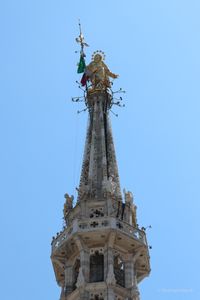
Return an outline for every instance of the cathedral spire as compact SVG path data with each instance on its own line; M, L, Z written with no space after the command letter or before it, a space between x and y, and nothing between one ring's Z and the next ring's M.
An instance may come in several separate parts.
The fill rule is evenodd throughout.
M89 197L101 199L106 197L107 193L110 193L120 200L121 196L120 188L118 171L111 129L107 107L110 100L110 96L104 92L100 92L88 96L89 114L89 123L88 127L83 161L79 191L79 201L83 197Z
M108 196L108 194L115 196L116 199L121 199L121 195L118 170L115 153L113 140L109 116L109 110L111 106L112 98L111 94L109 93L109 89L111 86L110 78L117 78L118 76L111 72L104 62L105 56L102 51L97 51L92 55L92 60L88 66L86 66L82 81L84 84L88 83L88 87L86 99L86 106L88 107L89 115L89 121L86 140L81 177L79 189L79 200L86 197L98 199L100 200Z
M124 190L124 198L122 202L118 170L109 116L110 109L114 103L111 80L119 76L110 71L104 61L106 55L101 51L97 51L93 54L91 62L86 66L84 48L85 42L80 27L80 34L76 41L81 44L80 59L78 72L83 73L81 84L86 87L84 94L86 108L89 117L80 183L78 190L78 199L73 207L73 197L65 193L64 216L64 223L63 230L53 237L51 258L57 282L61 289L60 300L135 300L139 300L138 283L145 277L149 275L150 270L148 246L144 227L138 228L136 213L136 206L131 192Z

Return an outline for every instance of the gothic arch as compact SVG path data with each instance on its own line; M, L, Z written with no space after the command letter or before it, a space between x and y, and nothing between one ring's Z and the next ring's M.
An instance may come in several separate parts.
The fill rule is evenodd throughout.
M99 282L104 280L104 255L97 250L97 251L94 252L94 254L90 255L90 282Z

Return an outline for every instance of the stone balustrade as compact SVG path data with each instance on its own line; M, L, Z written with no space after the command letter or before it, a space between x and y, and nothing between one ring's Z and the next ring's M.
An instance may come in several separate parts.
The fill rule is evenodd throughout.
M129 236L133 237L146 245L147 245L146 237L145 232L126 223L116 218L112 217L102 217L98 218L88 218L80 220L75 219L70 226L64 229L64 231L59 234L54 238L53 237L52 246L52 252L62 245L67 239L69 239L72 234L84 232L98 231L100 229L102 230L103 228L108 229L117 229L124 233L128 234Z

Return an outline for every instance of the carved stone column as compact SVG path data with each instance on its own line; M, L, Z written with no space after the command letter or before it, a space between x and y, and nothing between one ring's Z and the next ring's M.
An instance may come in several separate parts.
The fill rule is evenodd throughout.
M78 276L76 285L79 290L80 300L88 300L89 298L89 294L85 289L86 284L85 277L83 273L83 267L81 266L79 270L79 274Z
M105 251L104 266L104 275L107 285L107 295L106 300L114 300L115 298L114 292L112 287L114 286L116 282L114 274L114 270L113 263L114 265L113 251L113 247L116 235L114 232L111 232L108 239L107 248Z
M113 250L113 246L115 239L116 234L112 232L111 232L109 236L107 247L107 248L104 253L104 277L108 286L113 285L115 285L116 282L114 274L114 266Z
M115 300L115 297L113 289L110 287L108 287L107 292L107 296L106 300Z
M128 288L132 288L134 284L134 264L132 255L127 255L125 258L125 287Z
M65 295L66 296L72 292L73 288L73 270L72 266L66 266L65 269Z
M89 251L81 239L82 238L76 237L75 241L77 245L80 252L80 266L83 273L84 278L85 282L89 282L89 269L90 265L89 258Z
M80 294L80 300L88 300L89 298L89 293L83 289L81 289Z
M104 266L105 268L105 275L104 275L106 279L106 282L108 286L115 285L116 281L115 279L114 270L113 263L114 265L113 253L113 249L109 247L106 251L105 256Z
M84 277L86 282L89 282L89 274L90 270L89 269L90 265L90 261L89 252L87 249L82 249L80 252L80 264L82 268Z
M137 254L133 256L134 255L126 255L125 260L125 287L129 289L130 289L131 293L131 299L134 300L140 300L139 293L137 285L137 281L135 271L135 263L136 259L140 252L137 253Z

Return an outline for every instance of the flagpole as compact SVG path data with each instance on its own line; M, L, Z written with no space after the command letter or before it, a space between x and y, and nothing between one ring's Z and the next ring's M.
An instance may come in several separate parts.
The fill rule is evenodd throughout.
M85 42L84 37L82 33L82 31L80 19L79 20L79 24L78 22L79 28L79 35L77 39L76 37L76 41L80 44L81 47L80 52L80 59L78 69L78 73L81 73L85 71L85 66L86 66L85 62L85 58L86 56L84 52L84 46L88 47L89 45ZM88 92L87 79L86 81L86 92ZM83 67L83 71L82 69Z

